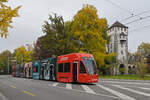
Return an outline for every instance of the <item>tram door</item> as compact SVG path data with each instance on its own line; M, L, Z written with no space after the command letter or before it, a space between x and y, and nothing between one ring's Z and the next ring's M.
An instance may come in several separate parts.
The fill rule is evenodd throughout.
M45 72L44 76L46 80L47 80L51 79L49 77L49 66L47 65L45 65L44 74Z
M29 65L26 69L27 74L26 75L27 78L29 78Z
M78 62L73 62L73 72L72 70L73 74L73 82L77 82L78 80Z
M44 68L44 74L45 80L50 80L50 61L49 60L47 61L44 63L43 62Z
M40 79L44 79L44 67L43 64L40 68Z
M54 77L54 65L52 63L50 66L50 80L55 80Z

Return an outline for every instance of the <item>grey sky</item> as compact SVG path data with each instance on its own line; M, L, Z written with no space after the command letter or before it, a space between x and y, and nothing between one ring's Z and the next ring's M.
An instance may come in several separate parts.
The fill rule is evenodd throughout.
M22 7L19 11L20 17L16 18L14 18L14 23L12 24L14 27L13 29L9 29L9 35L7 39L4 39L0 38L0 52L7 49L12 51L16 48L22 45L28 44L32 44L39 36L43 35L41 26L43 25L44 21L48 19L48 15L54 13L56 13L63 16L65 20L72 20L73 16L77 13L77 11L81 9L85 3L91 4L95 6L97 8L99 17L105 17L108 21L109 26L117 20L120 20L125 18L131 16L131 13L137 14L147 10L150 10L150 1L148 0L9 0L8 4L12 6L12 7L16 7L18 5L22 5ZM150 27L149 27L139 30L132 31L132 30L137 29L146 25L150 25L150 16L149 18L127 25L129 28L129 51L134 52L136 51L138 45L142 42L150 42ZM140 17L138 16L134 18L129 20L123 21L123 23L126 23L136 19ZM150 12L147 13L139 16L143 17L150 15ZM116 4L120 6L118 7L109 2L107 1L111 1Z

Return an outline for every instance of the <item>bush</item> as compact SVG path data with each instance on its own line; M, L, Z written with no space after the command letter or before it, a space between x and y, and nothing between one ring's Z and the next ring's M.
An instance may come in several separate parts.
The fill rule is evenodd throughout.
M147 72L147 65L141 62L139 62L138 65L138 69L137 74L142 78L144 78Z

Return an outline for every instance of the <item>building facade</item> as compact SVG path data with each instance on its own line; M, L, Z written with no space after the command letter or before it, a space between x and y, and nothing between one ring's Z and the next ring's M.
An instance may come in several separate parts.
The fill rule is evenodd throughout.
M110 36L110 41L108 45L107 46L107 52L110 53L115 52L116 54L116 58L119 64L113 69L114 71L114 73L124 74L128 74L128 27L124 25L117 21L113 24L111 24L113 25L109 27L107 31L108 36Z

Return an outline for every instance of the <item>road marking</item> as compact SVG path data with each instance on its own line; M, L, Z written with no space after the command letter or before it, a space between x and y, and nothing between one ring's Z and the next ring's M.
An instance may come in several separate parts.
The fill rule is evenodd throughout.
M113 81L103 81L105 84L105 82L108 83L117 83L121 84L119 83L127 84L131 84L144 85L150 85L149 83L142 83L130 82L123 82L119 81L121 82Z
M36 96L34 94L27 91L23 91L24 93L29 95L32 96Z
M72 89L72 85L68 83L66 85L67 90L68 89Z
M138 87L145 90L150 90L150 88Z
M55 83L51 86L57 86L58 84L59 83Z
M97 84L97 86L115 95L119 97L124 100L136 100L136 99L128 96L117 91L111 89L107 87Z
M122 89L135 93L146 96L150 97L150 94L142 92L128 88L120 86L121 85L112 85L121 89Z
M107 95L105 94L101 94L95 93L97 94L92 94L94 95L107 97L112 98L119 99L119 97ZM82 93L87 93L91 94L93 93L86 92L81 90L75 89L70 89L70 90ZM65 89L67 88L57 86L56 87L61 89ZM50 83L49 86L52 86ZM67 89L67 90L68 90L69 89Z
M85 91L89 93L96 94L93 90L86 85L81 85Z
M17 88L13 85L10 85L11 88Z
M0 91L0 96L2 99L3 100L9 100L3 95Z

